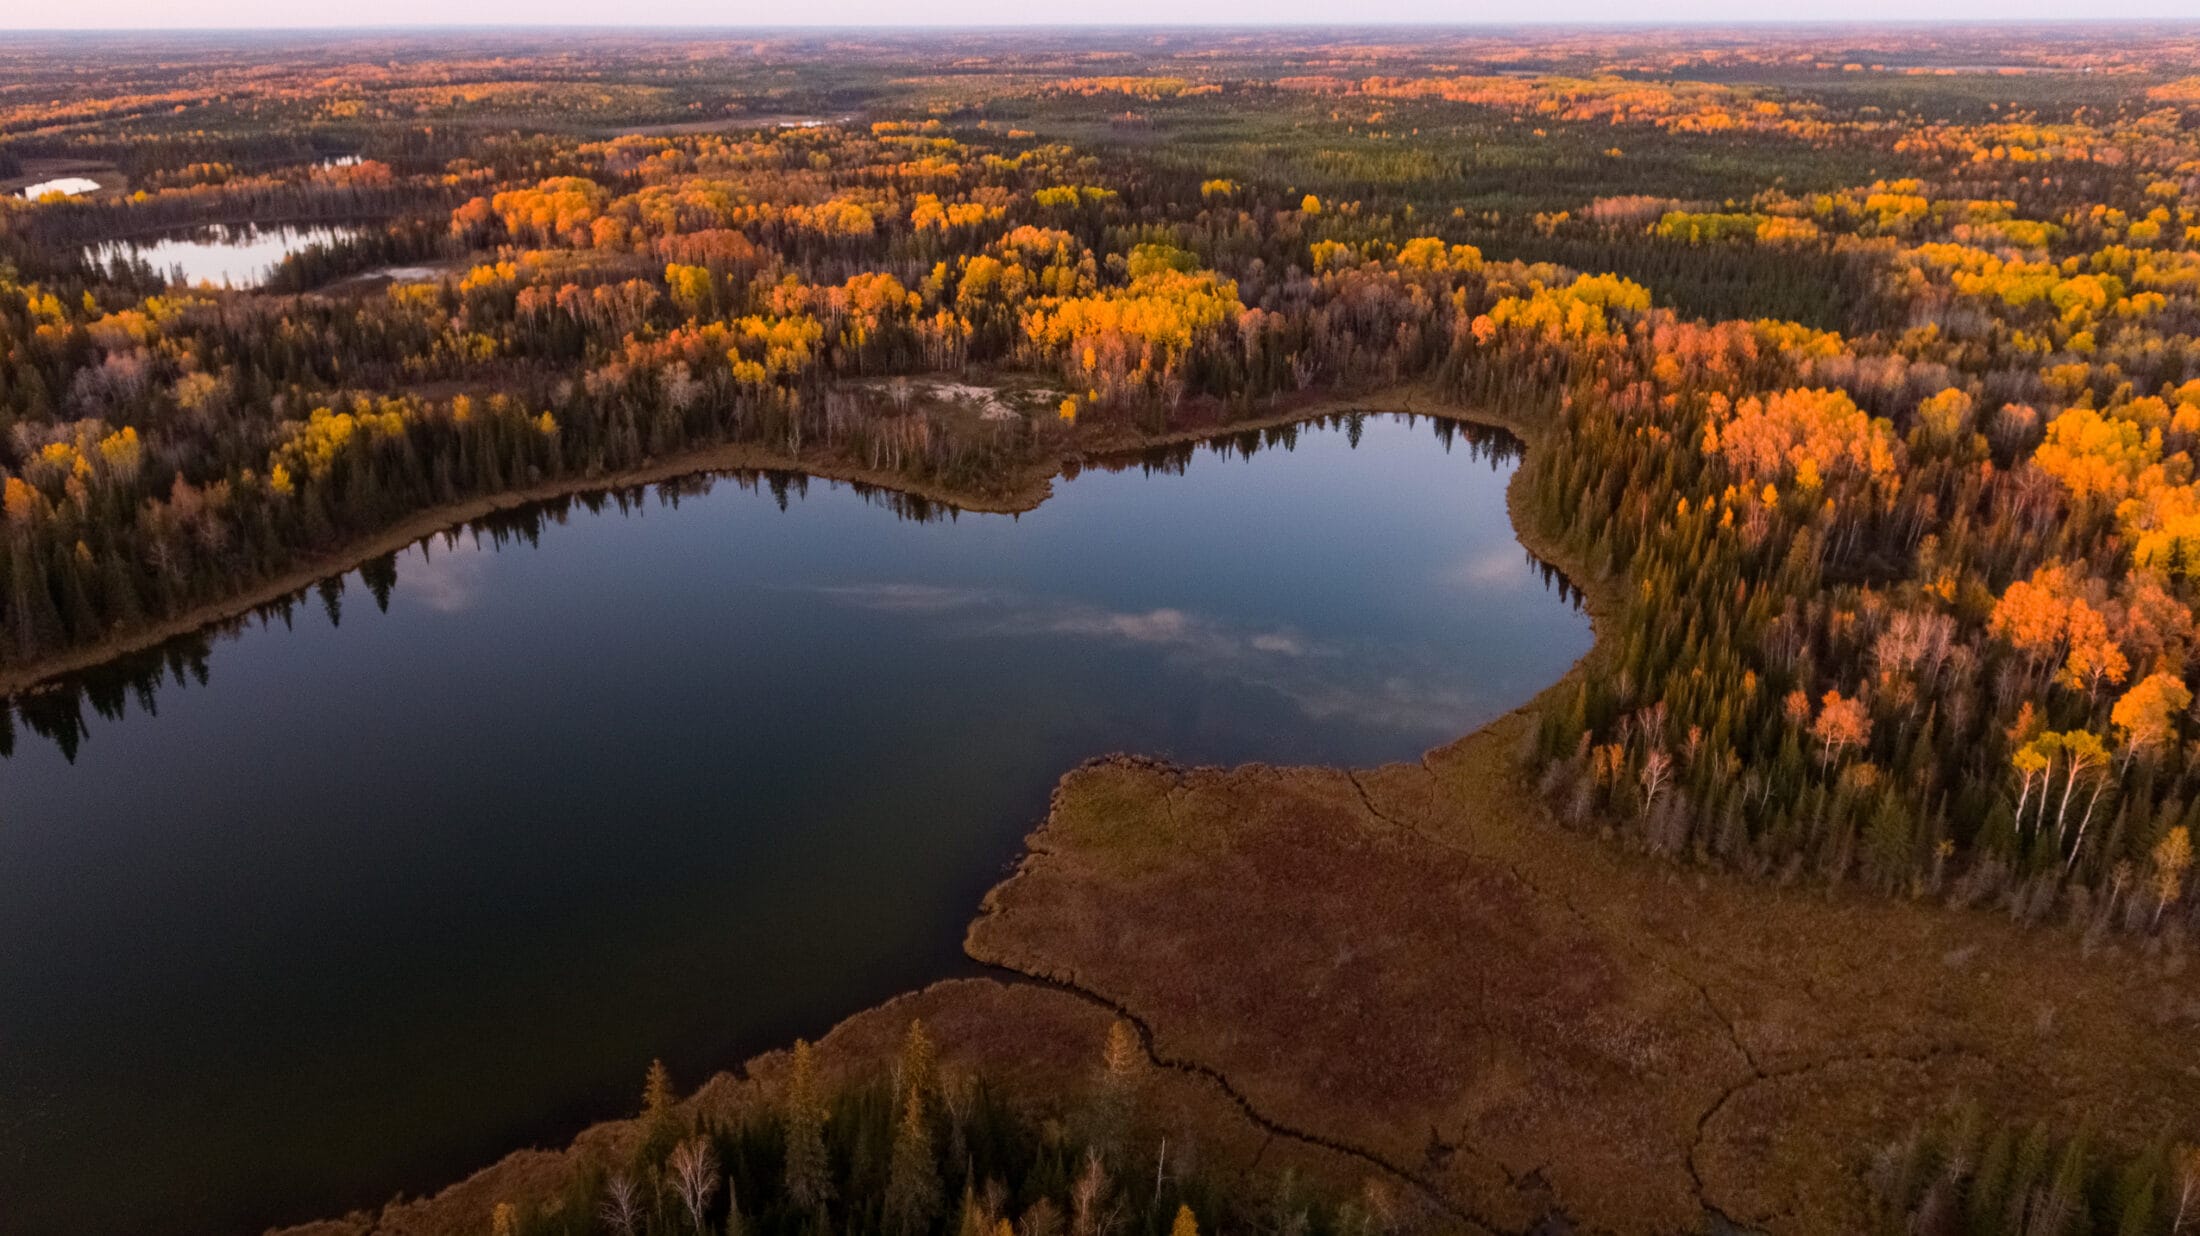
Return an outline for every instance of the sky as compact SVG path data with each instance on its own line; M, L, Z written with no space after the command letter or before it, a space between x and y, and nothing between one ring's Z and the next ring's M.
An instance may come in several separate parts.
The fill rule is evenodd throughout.
M292 0L94 0L81 4L50 4L27 0L0 0L0 29L65 29L249 28L528 25L709 26L743 28L830 25L1232 24L1237 25L1411 23L2051 20L2055 19L2200 18L2200 0L1660 0L1654 5L1638 0L1108 0L1104 3L1035 3L1031 0L625 0L609 5L600 0L389 0L311 5Z

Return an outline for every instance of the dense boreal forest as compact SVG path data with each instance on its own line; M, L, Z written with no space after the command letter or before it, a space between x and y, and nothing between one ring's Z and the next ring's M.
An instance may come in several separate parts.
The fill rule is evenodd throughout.
M325 565L407 518L487 495L582 486L727 443L797 466L982 500L1058 459L1414 386L1523 433L1522 528L1596 600L1606 661L1544 712L1533 759L1562 818L1670 860L1942 902L2165 947L2199 929L2200 721L2192 692L2200 550L2200 32L2167 27L1715 36L1703 32L1242 39L960 36L954 63L913 39L496 42L449 51L395 38L178 53L119 40L61 67L32 40L1 53L0 172L13 187L82 174L100 187L0 202L0 671L16 678ZM986 1181L1073 1212L1082 1152L987 1134L990 1156L933 1163L928 1220L984 1231L1007 1214ZM211 225L343 224L249 289L180 283L110 244ZM764 1226L801 1227L800 1208L757 1186L790 1151L778 1126L667 1140L661 1154L714 1155ZM882 1184L850 1182L842 1196L893 1211L908 1083L837 1099ZM1945 1202L1923 1139L1884 1196L1901 1214ZM658 1191L630 1231L726 1221L730 1194L679 1215ZM1152 1228L1178 1199L1139 1196L1136 1222ZM2059 1155L2043 1133L2002 1155Z

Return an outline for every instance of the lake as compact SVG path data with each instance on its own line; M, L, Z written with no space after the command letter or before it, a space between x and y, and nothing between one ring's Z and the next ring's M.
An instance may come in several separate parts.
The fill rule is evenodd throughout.
M1503 504L1518 445L1497 433L1378 415L1257 433L1083 469L1023 517L959 515L877 493L782 475L733 475L554 504L421 543L259 618L133 658L21 704L0 769L0 1179L8 1232L231 1232L324 1216L441 1186L523 1144L561 1145L584 1123L633 1111L653 1056L687 1089L717 1070L936 978L973 971L959 944L984 891L1004 875L1062 773L1089 756L1125 749L1196 763L1407 760L1528 700L1588 649L1591 631L1565 584L1517 545Z
M22 190L19 196L33 201L49 195L75 196L98 191L102 187L98 181L80 176L65 176L31 184Z
M94 261L105 263L118 259L140 259L163 275L178 275L181 283L248 288L261 284L284 258L311 245L331 243L357 234L356 228L286 225L270 227L248 226L211 226L176 232L150 239L112 241L93 246L87 251Z

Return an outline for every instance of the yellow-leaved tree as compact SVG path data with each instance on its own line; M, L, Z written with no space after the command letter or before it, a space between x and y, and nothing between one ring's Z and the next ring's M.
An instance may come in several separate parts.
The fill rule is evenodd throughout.
M2124 738L2124 763L2126 768L2138 752L2159 750L2174 734L2175 719L2192 703L2192 692L2178 676L2157 672L2147 676L2124 693L2112 708L2111 719Z

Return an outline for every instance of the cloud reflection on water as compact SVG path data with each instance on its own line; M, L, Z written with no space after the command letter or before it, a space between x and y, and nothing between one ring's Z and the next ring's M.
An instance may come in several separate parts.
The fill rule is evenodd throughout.
M1500 546L1489 548L1460 558L1436 573L1435 582L1444 587L1480 592L1520 590L1535 581L1525 564L1523 552L1516 546Z
M427 546L404 562L394 596L440 614L456 614L469 609L478 600L490 551L476 538L447 538Z
M1360 724L1446 733L1459 729L1474 712L1474 698L1454 682L1435 650L1317 639L1287 627L1261 627L1175 607L1121 611L1067 598L1034 595L1005 590L905 583L825 585L800 589L836 604L877 612L901 613L939 621L942 636L961 638L1059 638L1158 650L1172 669L1192 671L1210 679L1273 691L1311 721L1344 718Z

